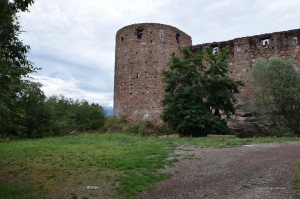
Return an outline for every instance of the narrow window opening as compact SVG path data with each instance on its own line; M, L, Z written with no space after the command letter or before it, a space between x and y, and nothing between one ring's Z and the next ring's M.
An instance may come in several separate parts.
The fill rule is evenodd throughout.
M143 34L144 28L143 27L140 27L136 28L136 31L137 39L141 39Z
M159 35L160 39L163 39L164 37L165 31L162 29L159 30Z
M124 38L122 36L121 39L120 39L122 43L124 40Z
M176 39L177 43L180 43L180 34L178 33L176 33Z
M298 37L294 37L293 40L294 43L297 44L298 44Z
M132 95L131 91L130 94L131 95Z
M150 43L152 43L152 40L150 40Z
M136 78L139 78L139 73L137 73Z
M218 47L214 47L212 51L213 54L217 54L219 50Z
M268 47L270 44L270 40L269 39L265 39L263 41L262 39L262 44L265 48L269 48Z

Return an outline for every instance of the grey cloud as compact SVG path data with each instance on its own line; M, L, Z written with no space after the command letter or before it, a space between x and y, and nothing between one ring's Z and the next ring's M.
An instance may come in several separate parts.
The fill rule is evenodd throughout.
M116 0L107 1L91 0L87 1L81 0L71 0L65 1L53 0L51 1L36 1L29 13L21 14L21 24L26 32L21 36L25 43L31 46L29 57L37 66L41 66L43 70L35 74L36 79L45 84L44 89L47 95L59 92L78 99L83 98L104 105L112 105L113 97L114 53L116 31L124 26L134 23L153 22L168 24L181 29L192 37L195 44L232 39L238 37L247 36L264 33L299 28L300 8L300 1L296 0L263 0L203 0L193 1L171 0L128 0L124 1Z

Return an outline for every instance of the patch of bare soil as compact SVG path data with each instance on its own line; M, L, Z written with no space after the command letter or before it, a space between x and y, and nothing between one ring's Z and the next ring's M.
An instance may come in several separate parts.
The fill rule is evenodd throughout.
M90 174L86 173L87 174L83 174L76 176L72 176L72 178L69 183L61 183L59 187L56 190L54 194L52 194L51 198L63 199L66 198L76 198L80 199L84 198L93 199L109 199L116 198L116 193L113 186L106 180L108 179L103 179L103 177L98 177L95 181L95 177Z
M202 149L189 146L181 146L173 155L181 157L180 161L173 166L165 168L162 172L168 172L174 174L172 178L159 184L154 190L143 194L139 198L144 199L199 199L203 198L208 199L254 199L258 198L267 199L286 199L293 198L293 191L292 187L293 179L293 175L296 169L295 161L300 157L300 142L283 142L281 143L271 143L250 145L246 145L241 147L216 149L218 148L210 148Z

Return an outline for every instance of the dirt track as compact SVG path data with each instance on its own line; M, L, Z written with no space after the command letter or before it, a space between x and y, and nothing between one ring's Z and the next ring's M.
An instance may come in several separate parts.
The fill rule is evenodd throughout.
M140 198L147 199L218 199L231 199L235 198L246 199L253 199L257 198L268 199L284 199L293 198L292 181L293 175L296 169L295 161L300 158L300 142L284 142L282 143L271 143L221 149L209 148L205 149L193 148L189 146L183 146L176 151L174 155L179 155L182 159L177 163L171 167L166 168L163 172L169 172L173 173L173 177L169 180L162 182L152 191L148 193L143 193Z

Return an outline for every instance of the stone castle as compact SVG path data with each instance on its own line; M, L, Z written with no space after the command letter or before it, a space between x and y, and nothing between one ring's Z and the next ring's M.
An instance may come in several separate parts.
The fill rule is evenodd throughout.
M164 94L163 84L161 80L161 71L166 68L171 53L179 53L178 47L188 47L192 50L195 51L205 46L211 46L215 54L221 48L229 45L231 53L228 62L229 66L229 74L232 78L243 81L246 86L241 88L241 93L237 96L240 104L237 108L237 113L234 117L235 122L232 123L238 126L242 120L245 127L245 118L248 114L239 114L239 109L242 109L243 100L251 100L249 88L249 72L253 64L258 57L269 58L275 55L284 59L290 59L298 67L297 70L300 70L300 47L299 43L300 35L300 29L265 34L248 37L244 37L222 42L216 42L197 45L192 45L192 39L189 35L174 27L167 25L155 23L143 23L126 26L120 29L116 34L115 69L114 96L114 116L117 118L124 118L132 122L149 121L157 125L163 124L159 117L162 110L161 101Z

